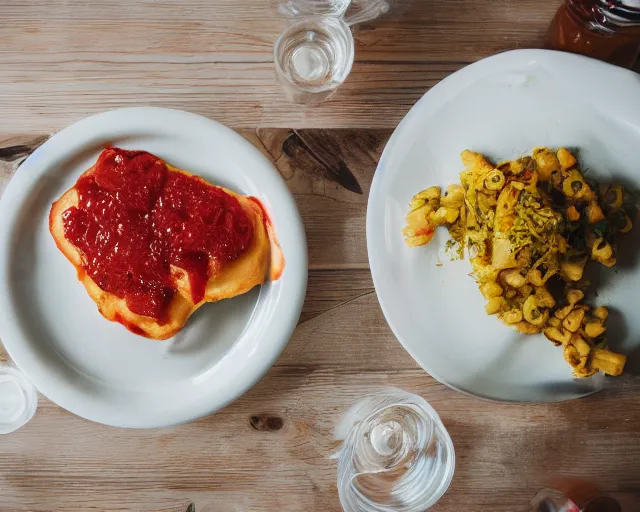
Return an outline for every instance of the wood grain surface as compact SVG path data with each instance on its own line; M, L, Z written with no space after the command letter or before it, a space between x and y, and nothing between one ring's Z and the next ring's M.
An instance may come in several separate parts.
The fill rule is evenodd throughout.
M0 1L0 97L2 104L0 135L52 132L92 113L125 106L152 105L179 108L212 117L235 128L278 127L369 127L393 128L424 91L463 65L503 50L540 46L547 25L561 0L395 0L393 12L377 22L356 27L356 60L350 77L332 100L318 107L292 108L275 81L272 44L286 25L273 0L127 0L111 1L61 0Z
M169 429L140 431L99 426L74 416L42 397L36 417L20 431L0 438L0 511L291 512L339 512L336 484L333 427L347 406L376 387L394 385L423 395L440 412L457 448L457 469L451 488L433 510L437 512L517 512L525 509L530 498L544 485L566 485L566 476L590 482L604 493L640 494L640 367L632 367L624 377L608 380L606 389L595 396L562 404L508 405L479 400L453 392L424 373L395 340L379 308L368 269L365 234L366 203L377 160L395 124L426 89L465 64L505 49L537 46L559 0L399 0L390 16L356 32L356 65L344 88L328 103L315 108L294 107L282 97L273 77L271 45L284 23L273 4L251 0L210 0L102 2L67 0L0 1L0 193L21 161L53 132L88 114L122 106L147 104L181 108L209 116L233 126L275 163L295 196L308 235L310 268L308 292L298 328L278 362L255 388L219 413L191 424Z

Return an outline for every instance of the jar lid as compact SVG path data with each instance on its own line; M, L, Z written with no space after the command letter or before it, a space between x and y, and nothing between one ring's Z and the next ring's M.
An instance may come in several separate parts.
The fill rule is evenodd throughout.
M601 7L600 10L604 17L609 21L617 25L623 26L628 24L637 25L640 21L640 0L600 0Z
M18 429L27 423L33 416L37 408L38 400L38 394L36 388L29 382L21 371L12 365L4 363L0 363L0 434L8 434Z

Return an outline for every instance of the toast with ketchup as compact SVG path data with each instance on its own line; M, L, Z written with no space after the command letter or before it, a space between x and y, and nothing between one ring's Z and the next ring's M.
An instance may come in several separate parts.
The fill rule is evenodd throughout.
M284 269L284 259L268 216L258 200L208 183L201 178L171 166L158 157L144 151L132 151L109 147L101 153L96 163L82 174L74 186L63 194L51 207L49 219L49 228L57 246L76 269L78 277L104 317L122 324L134 333L157 340L167 339L183 328L191 314L204 304L240 295L270 279L278 279Z

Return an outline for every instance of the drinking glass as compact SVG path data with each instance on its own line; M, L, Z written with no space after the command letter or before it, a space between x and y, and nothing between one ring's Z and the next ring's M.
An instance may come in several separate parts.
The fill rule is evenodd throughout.
M354 59L354 41L350 26L373 19L389 10L388 0L289 0L281 3L281 11L291 18L292 23L277 39L274 46L274 57L277 77L289 98L297 103L316 104L328 99L344 81L350 73Z
M455 465L455 453L451 438L435 410L422 397L394 388L386 388L364 398L348 410L336 428L336 438L344 441L341 450L333 457L338 459L338 490L340 501L345 512L421 512L433 506L447 490L453 477Z
M0 362L0 434L7 434L16 430L26 424L33 416L37 408L38 400L38 395L34 386L29 382L21 371L10 363L6 363Z

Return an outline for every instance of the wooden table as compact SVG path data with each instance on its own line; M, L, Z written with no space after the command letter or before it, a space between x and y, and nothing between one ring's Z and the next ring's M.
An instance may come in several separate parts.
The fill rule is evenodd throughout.
M482 401L453 392L424 373L395 340L378 306L368 267L365 238L366 201L377 160L394 126L427 88L468 63L503 50L538 46L559 0L431 0L399 1L390 17L357 29L356 60L351 77L331 102L311 109L288 104L274 79L271 46L284 23L273 6L257 0L175 0L151 1L1 0L0 7L0 176L3 189L18 164L51 133L92 113L123 106L154 105L184 109L214 118L240 131L275 163L296 197L308 234L310 268L308 292L299 326L284 353L262 381L238 401L213 416L177 428L143 431L109 428L80 419L42 398L35 419L17 433L0 437L0 511L61 510L209 511L339 511L335 463L326 457L333 451L332 428L345 407L377 386L395 385L425 396L440 413L453 438L457 453L457 469L451 488L434 510L441 512L512 512L522 509L538 489L565 475L590 480L606 492L640 492L640 380L632 373L608 381L607 389L596 396L563 404L509 405Z

